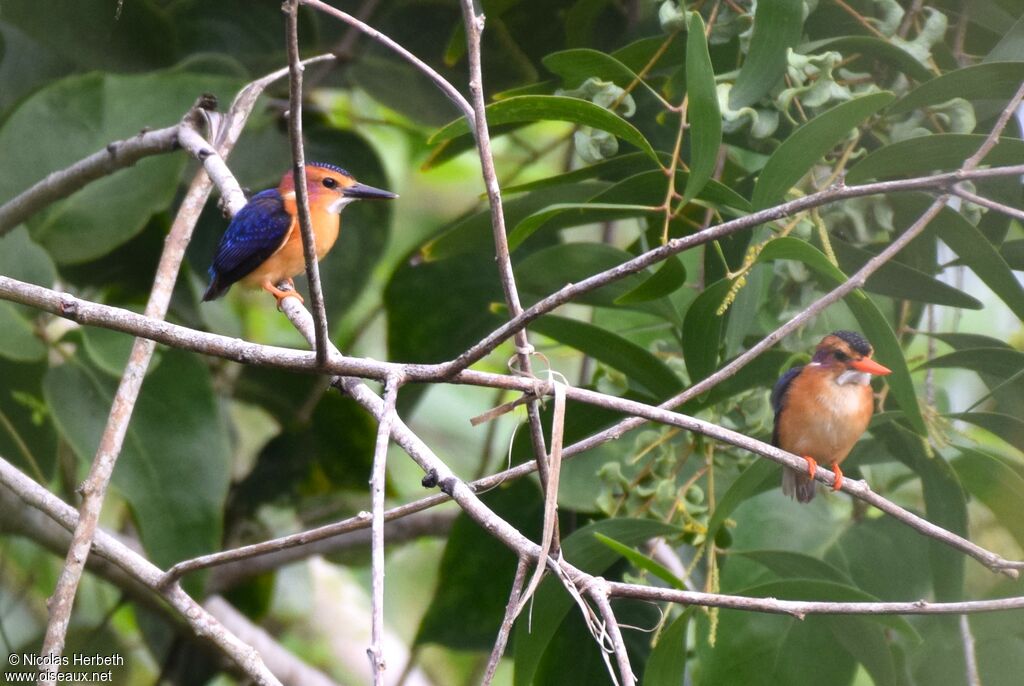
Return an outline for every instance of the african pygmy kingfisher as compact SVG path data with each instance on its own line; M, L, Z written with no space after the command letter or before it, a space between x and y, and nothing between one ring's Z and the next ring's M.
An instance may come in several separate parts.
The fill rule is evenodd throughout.
M809 502L815 495L814 475L818 464L831 467L835 475L833 490L840 490L843 477L839 464L844 460L867 427L873 413L874 403L870 382L872 375L888 375L891 370L872 360L873 347L860 333L840 330L824 337L818 345L809 364L789 369L777 382L771 394L771 402L775 415L772 445L805 458L808 463L807 474L784 467L782 490L787 495L793 496L801 503Z
M248 287L261 287L275 296L279 304L284 297L297 294L277 288L276 284L282 281L294 286L291 278L305 270L305 262L299 225L293 171L284 174L278 187L257 193L235 216L222 237L209 272L211 279L202 299L208 301L221 296L237 281ZM339 234L341 210L348 204L360 199L391 199L399 197L392 192L359 183L345 170L335 165L311 162L304 169L317 258L321 260L333 246Z

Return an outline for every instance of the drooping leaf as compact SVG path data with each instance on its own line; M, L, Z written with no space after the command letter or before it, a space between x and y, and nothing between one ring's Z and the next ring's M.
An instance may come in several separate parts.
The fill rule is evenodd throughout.
M687 609L677 617L659 637L658 642L652 651L644 670L642 686L677 686L684 682L687 652L687 633L691 611Z
M587 48L575 48L549 54L543 58L542 62L551 72L561 77L565 88L575 88L588 79L593 77L612 82L622 88L626 88L636 81L653 93L657 94L646 82L638 77L635 72L613 56L603 52Z
M712 175L716 166L722 139L722 122L716 90L715 76L706 40L704 23L698 11L689 14L688 28L686 74L690 141L690 173L682 200L684 205L698 195Z
M985 135L973 134L934 134L891 143L874 151L853 166L847 175L847 183L858 184L871 179L884 179L925 174L935 170L950 170L958 168L978 149L985 139ZM985 164L998 165L1017 164L1024 155L1024 142L1018 139L1003 137L985 158Z
M995 516L999 522L1013 537L1019 545L1024 544L1024 521L1020 516L1020 503L1024 501L1024 476L1019 472L998 458L983 451L961 446L957 446L961 455L950 462L965 489L984 504Z
M645 570L675 588L680 589L685 587L682 581L660 563L628 546L621 543L612 538L596 532L595 537L601 542L620 555L640 570Z
M560 96L535 95L513 97L493 103L487 107L487 118L489 125L496 125L520 122L552 121L564 121L580 125L589 126L608 132L634 145L653 159L657 157L651 145L637 129L616 114L591 102L576 98ZM432 136L428 143L435 144L454 139L470 133L468 122L463 118L450 123Z
M735 110L755 103L770 91L783 76L787 62L787 50L795 46L800 39L803 23L803 3L799 0L776 0L778 1L758 3L754 18L754 29L749 50L735 84L729 95L729 107Z
M684 318L682 337L682 346L684 359L691 382L695 383L707 377L717 368L720 352L722 331L724 327L724 316L717 313L732 284L729 280L723 279L705 288L690 305Z
M686 269L675 255L666 260L659 268L639 285L615 299L615 304L629 304L649 301L668 295L682 286L686 279Z
M950 419L964 421L986 430L1018 448L1019 450L1024 451L1024 420L1010 415L993 412L973 412L952 413L945 416Z
M820 158L846 137L850 131L891 102L894 96L886 91L860 96L836 106L812 119L798 128L774 151L762 170L753 194L752 205L759 209L770 206L783 198L787 190L802 178Z
M891 109L891 114L901 114L917 108L944 102L954 98L961 98L969 100L980 99L1009 99L1024 79L1024 62L989 62L988 63L969 66L949 72L924 83L896 102Z

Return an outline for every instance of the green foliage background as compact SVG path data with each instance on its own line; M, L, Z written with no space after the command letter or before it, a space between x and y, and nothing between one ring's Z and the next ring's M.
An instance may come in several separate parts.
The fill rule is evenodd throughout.
M975 150L1024 76L1024 8L1018 0L929 1L901 34L904 3L893 0L718 2L486 0L484 75L517 281L528 303L680 235L823 188L842 177L849 184L956 169ZM882 392L882 410L844 468L887 497L1014 560L1024 556L1024 287L1024 230L1007 216L967 205L949 210L860 290L684 410L759 438L771 435L768 388L829 330L864 330L893 374ZM675 429L646 427L566 463L560 494L565 557L605 577L676 584L682 581L631 548L667 533L696 588L747 595L816 600L957 600L1022 595L1023 588L842 497L824 494L804 508L781 497L777 466ZM396 190L402 200L347 208L342 239L322 267L334 341L348 353L403 363L451 359L499 325L505 316L477 160L465 121L422 75L380 46L362 39L341 66L307 69L307 159L342 164L363 182ZM321 524L365 510L375 424L358 407L311 379L161 349L134 415L102 524L136 538L158 566ZM203 91L227 104L243 84L285 64L280 3L242 0L1 0L0 5L0 202L115 139L174 123ZM725 238L595 291L530 326L537 348L574 383L655 403L706 377L846 278L909 226L930 201L923 193L855 199ZM622 623L659 630L626 632L634 668L646 684L782 684L931 685L964 683L965 666L956 617L780 617L620 602ZM0 454L71 502L98 442L131 342L123 335L73 325L0 301ZM144 160L59 202L0 239L0 274L141 312L169 223L196 165L177 153ZM426 538L389 549L387 619L434 684L476 683L501 618L516 557L461 516L446 538ZM360 681L330 644L344 627L316 621L315 606L338 578L357 590L368 586L367 558L357 555L243 579L219 590L295 652L345 683ZM232 683L169 625L94 578L80 594L71 644L129 655L121 682ZM539 590L530 629L520 621L499 679L514 684L604 684L608 673L568 597L548 580ZM501 469L515 419L471 430L466 419L505 399L479 389L441 387L402 390L401 414L466 478ZM199 305L205 272L225 222L212 202L198 226L168 317L176 323L271 344L304 345L266 296L234 291L223 301ZM4 535L0 540L0 653L37 651L60 560L28 540ZM387 0L369 21L462 87L467 80L461 13L453 1ZM284 122L288 85L279 82L260 102L229 164L245 187L274 186L290 160ZM1017 684L1024 669L1024 617L1019 612L972 616L982 683ZM484 496L495 510L531 537L539 536L540 490L525 480ZM322 16L302 11L302 54L316 55L340 44L344 28ZM396 450L390 457L390 501L396 504L424 496L415 466ZM581 439L618 419L593 407L569 406L566 440ZM974 184L975 192L1019 208L1021 181L1005 177ZM1024 161L1024 141L1012 125L986 163ZM201 598L215 586L211 573L188 579L188 590ZM478 366L502 372L511 349L505 345ZM522 431L510 447L513 463L530 458ZM681 102L690 125L677 143Z

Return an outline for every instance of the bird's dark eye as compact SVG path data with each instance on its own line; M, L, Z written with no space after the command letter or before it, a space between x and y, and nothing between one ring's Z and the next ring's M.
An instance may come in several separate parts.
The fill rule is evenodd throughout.
M322 180L323 186L329 189L333 189L338 186L338 182L335 178L327 177Z
M848 355L843 352L839 351L835 351L834 356L837 361L844 362L848 361L850 359Z

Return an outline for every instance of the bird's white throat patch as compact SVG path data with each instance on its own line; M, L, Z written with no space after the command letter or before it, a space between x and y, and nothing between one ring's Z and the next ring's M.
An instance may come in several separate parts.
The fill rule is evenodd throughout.
M854 385L867 385L870 383L871 377L870 373L847 369L842 372L836 379L836 384L841 385L851 384Z
M330 213L339 214L345 206L357 200L357 198L341 196L330 204L327 209Z

